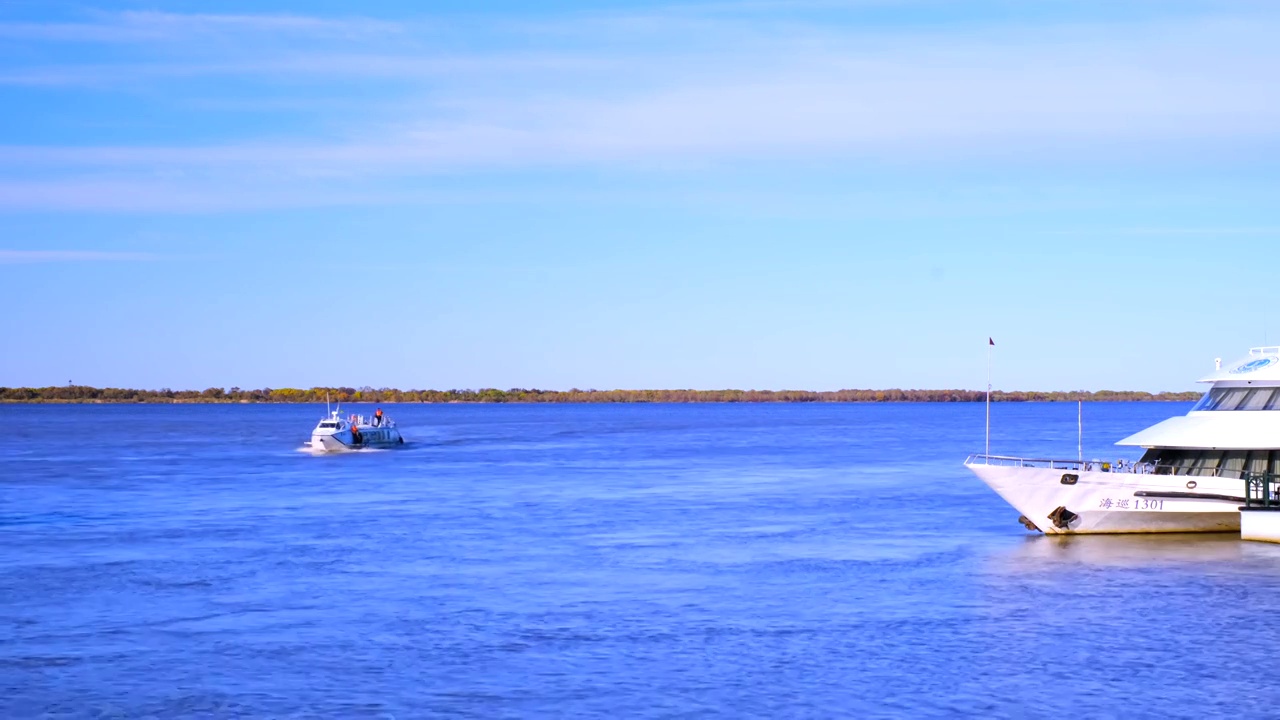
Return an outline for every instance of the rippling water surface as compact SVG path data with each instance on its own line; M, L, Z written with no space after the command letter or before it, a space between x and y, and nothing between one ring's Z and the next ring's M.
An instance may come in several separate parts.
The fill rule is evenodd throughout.
M1275 716L1280 700L1269 667L1280 638L1280 548L1219 536L1045 538L1023 531L1012 511L961 466L966 454L983 448L983 405L825 405L389 406L410 443L404 449L315 457L296 450L324 410L313 406L0 406L0 717L751 717L1004 716L1140 717ZM996 405L992 451L1074 457L1077 407L1065 404ZM1086 456L1135 457L1109 443L1188 406L1160 404L1085 405Z

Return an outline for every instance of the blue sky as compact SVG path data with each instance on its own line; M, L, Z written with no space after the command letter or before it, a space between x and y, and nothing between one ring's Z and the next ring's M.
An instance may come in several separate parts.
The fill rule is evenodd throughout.
M1270 2L937 1L582 3L536 3L224 3L6 3L0 12L0 282L10 302L0 321L0 385L86 384L143 387L314 386L621 388L983 387L987 336L996 337L995 386L1008 389L1188 389L1213 361L1280 338L1272 280L1280 266L1280 44L1280 8Z

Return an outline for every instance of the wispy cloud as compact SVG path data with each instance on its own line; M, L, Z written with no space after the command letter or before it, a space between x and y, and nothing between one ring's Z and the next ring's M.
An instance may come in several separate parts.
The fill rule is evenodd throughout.
M1092 228L1065 230L1049 230L1044 232L1045 235L1063 236L1087 236L1091 237L1108 236L1149 237L1155 238L1166 237L1215 237L1232 236L1255 237L1280 236L1280 226L1258 226L1256 227L1148 227Z
M1027 153L1056 156L1091 145L1110 155L1153 146L1191 151L1207 142L1239 143L1280 140L1280 97L1268 90L1280 69L1280 52L1262 57L1251 48L1233 49L1226 31L1208 66L1198 54L1187 58L1178 49L1181 38L1123 49L969 45L904 42L894 49L798 52L784 58L722 61L676 77L659 77L673 69L666 61L647 69L627 62L632 73L607 89L547 71L529 85L501 83L480 88L437 87L438 99L406 117L377 119L348 139L324 141L266 141L192 146L0 147L0 167L135 167L139 169L249 167L287 174L351 170L434 171L541 164L643 162L666 159L705 160L836 153L885 158L945 154Z
M76 208L92 207L99 197L149 204L154 196L171 199L174 208L223 207L293 197L300 177L319 196L371 197L376 182L405 176L523 170L553 167L684 167L742 161L948 162L953 161L1116 163L1143 157L1206 157L1280 149L1280 96L1270 90L1280 69L1280 16L1200 18L1115 25L1058 24L1036 27L870 32L793 23L776 28L716 20L715 11L689 19L681 8L666 25L695 23L698 29L673 42L655 15L638 31L626 20L603 30L599 16L559 23L554 38L518 54L509 43L450 53L418 40L408 24L282 16L125 13L103 22L105 27L159 37L217 34L303 34L334 37L404 35L409 41L398 48L373 50L320 41L302 52L289 44L113 65L91 62L61 67L15 66L0 75L0 84L143 84L188 78L162 87L190 103L206 75L237 76L246 87L262 80L306 86L324 76L327 94L350 93L357 108L329 133L277 131L223 142L0 147L0 207L18 208L62 198ZM366 104L366 82L375 78L401 81Z
M143 11L130 11L112 14L102 14L95 22L0 22L0 38L25 41L107 43L178 42L233 35L243 37L247 34L314 36L330 38L366 38L396 34L402 30L402 24L362 17L334 18L280 14L185 14Z
M356 53L335 51L321 54L272 51L269 55L249 53L247 57L171 63L138 62L128 63L91 63L29 66L0 71L0 86L63 86L108 89L162 81L225 77L260 80L266 78L299 81L320 78L342 81L380 79L426 82L450 78L504 75L510 78L561 72L586 72L602 74L612 69L621 71L641 64L643 60L550 53L499 54L483 55L438 54L427 56L399 55L371 52Z
M149 261L159 259L156 255L150 253L103 251L69 250L8 250L0 249L0 264L21 264L44 263L122 261Z

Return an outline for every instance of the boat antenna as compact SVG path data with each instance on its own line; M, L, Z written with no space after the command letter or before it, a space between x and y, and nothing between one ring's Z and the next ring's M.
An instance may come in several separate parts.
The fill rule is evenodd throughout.
M991 360L992 350L994 343L993 339L989 337L988 351L987 353L988 377L986 397L986 437L985 452L987 465L990 463L990 416L991 380Z
M326 390L326 417L331 416L332 414L330 406L330 399L329 392L330 391Z
M1078 461L1083 464L1082 441L1082 399L1078 399Z

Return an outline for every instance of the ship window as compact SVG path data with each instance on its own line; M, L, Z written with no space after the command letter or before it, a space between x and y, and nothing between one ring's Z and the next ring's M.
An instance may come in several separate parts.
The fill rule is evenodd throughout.
M1146 452L1140 462L1153 463L1155 474L1166 474L1200 476L1217 476L1234 479L1241 478L1247 473L1269 473L1280 474L1280 450L1231 450L1227 451L1205 450L1182 450L1166 448L1153 448Z
M1218 400L1212 407L1213 410L1218 410L1227 411L1236 409L1249 391L1249 388L1231 388L1226 390Z
M1206 451L1198 453L1188 474L1200 476L1215 476L1222 453L1218 451Z
M1184 452L1178 453L1167 463L1173 467L1173 474L1186 474L1195 460L1196 453L1192 452Z
M1280 387L1266 387L1254 388L1245 387L1241 388L1216 388L1209 391L1193 406L1192 411L1220 411L1242 410L1247 411L1280 410Z
M1151 464L1157 474L1170 474L1170 468L1182 453L1180 451L1166 448L1151 448L1146 451L1139 462Z
M1251 473L1264 473L1268 471L1269 450L1255 450L1249 452L1249 457L1246 466L1246 470Z
M1218 410L1229 389L1227 388L1216 388L1210 391L1210 399L1205 408L1207 410Z
M1246 451L1227 451L1224 455L1221 465L1221 475L1225 477L1231 477L1240 478L1243 470L1246 458Z
M1271 398L1272 392L1270 388L1256 388L1249 391L1237 409L1242 410L1261 410Z

